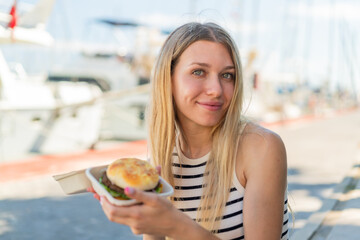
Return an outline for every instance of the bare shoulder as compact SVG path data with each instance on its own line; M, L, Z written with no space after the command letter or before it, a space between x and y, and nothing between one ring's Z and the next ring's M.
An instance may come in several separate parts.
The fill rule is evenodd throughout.
M247 123L247 124L242 134L240 143L240 147L246 146L246 149L250 150L255 150L255 152L260 153L262 152L259 150L269 150L269 148L279 148L279 150L283 149L284 147L285 149L284 144L280 136L276 133L259 125L252 123Z
M287 162L285 146L280 136L274 132L256 124L252 123L248 123L242 133L239 144L239 151L237 159L237 165L236 169L239 180L242 184L246 185L247 180L252 176L265 170L280 171L286 174ZM243 176L243 180L242 178L238 176Z

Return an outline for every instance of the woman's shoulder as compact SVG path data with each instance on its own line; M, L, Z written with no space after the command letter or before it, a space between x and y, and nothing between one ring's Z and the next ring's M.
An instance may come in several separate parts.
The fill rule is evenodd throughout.
M257 124L249 122L246 125L241 134L239 144L239 148L237 160L237 172L244 176L248 176L255 171L262 171L267 168L269 170L274 168L277 169L282 169L286 168L286 153L285 146L280 136L276 133Z
M254 144L257 146L268 146L273 144L278 145L276 144L281 144L283 143L281 138L278 134L271 130L252 122L247 122L244 127L243 131L241 132L240 143L250 144L250 146Z

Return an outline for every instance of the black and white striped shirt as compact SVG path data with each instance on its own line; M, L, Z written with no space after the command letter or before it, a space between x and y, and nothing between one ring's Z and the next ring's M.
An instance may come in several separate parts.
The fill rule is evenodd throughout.
M203 185L203 175L205 171L206 163L209 157L210 153L198 159L188 159L181 152L181 168L178 154L175 149L173 156L173 164L172 168L174 176L175 191L174 196L174 206L186 214L191 218L195 220L196 218L196 213L200 203ZM219 229L215 230L217 236L221 239L245 239L243 225L243 201L245 190L238 180L234 170L233 177L233 183L231 187L229 197L221 221ZM287 199L285 196L284 209L284 218L281 240L288 239L288 222Z

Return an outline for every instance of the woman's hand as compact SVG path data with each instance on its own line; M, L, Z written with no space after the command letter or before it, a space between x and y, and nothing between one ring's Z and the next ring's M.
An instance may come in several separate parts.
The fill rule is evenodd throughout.
M160 196L156 193L146 192L132 188L125 188L125 192L130 198L135 199L140 203L129 206L117 206L110 203L106 197L97 194L92 187L87 189L89 192L93 193L94 198L99 200L106 216L111 221L129 226L134 234L144 234L144 239L164 239L164 235L178 240L189 239L207 239L205 240L219 239L203 228L186 215L175 208L169 200ZM160 173L161 170L158 166L156 170Z
M181 218L184 215L174 207L170 201L153 193L146 192L132 188L125 188L125 193L131 198L136 200L141 203L129 206L117 206L112 204L103 196L100 197L100 202L104 212L108 219L111 221L129 226L134 234L148 234L158 236L167 236L174 235L176 220Z

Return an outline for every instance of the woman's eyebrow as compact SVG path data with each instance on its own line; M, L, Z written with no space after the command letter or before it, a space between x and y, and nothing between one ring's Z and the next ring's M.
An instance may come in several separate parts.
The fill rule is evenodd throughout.
M235 69L235 66L231 65L229 66L224 67L224 69L222 70Z
M207 63L197 62L193 62L189 64L189 66L196 65L202 66L205 67L211 67L211 65ZM230 65L225 67L224 66L223 70L234 69L235 69L235 66L234 65Z
M189 66L194 65L199 65L205 67L210 67L211 65L206 63L198 62L193 62L189 64Z

